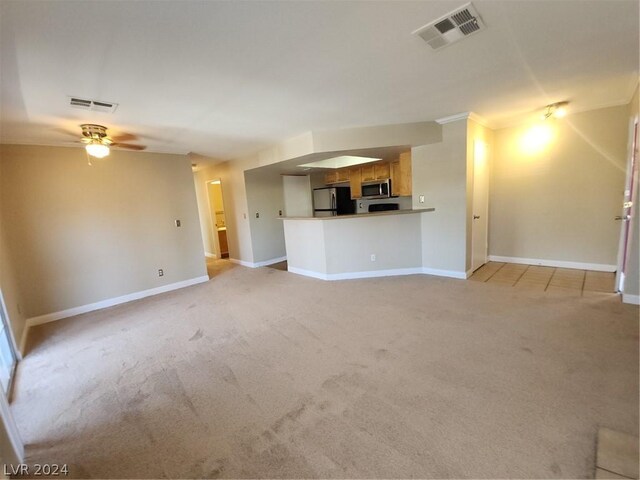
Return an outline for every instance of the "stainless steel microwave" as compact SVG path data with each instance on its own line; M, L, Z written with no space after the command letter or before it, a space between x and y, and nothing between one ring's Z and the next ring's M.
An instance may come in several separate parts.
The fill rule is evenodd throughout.
M362 183L362 198L366 199L389 198L391 195L391 184L389 178L388 180L371 182Z

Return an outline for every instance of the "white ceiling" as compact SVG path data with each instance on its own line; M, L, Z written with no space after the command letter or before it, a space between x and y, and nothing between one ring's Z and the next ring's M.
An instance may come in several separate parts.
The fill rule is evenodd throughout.
M80 132L78 125L87 121L139 135L150 151L199 154L224 159L247 153L306 131L431 120L466 111L474 111L498 126L556 101L569 100L571 109L578 110L628 102L638 81L638 1L541 1L473 1L488 29L440 51L434 51L411 31L466 3L461 1L298 2L140 1L119 2L107 1L0 1L1 95L0 142L61 145L70 141L58 128ZM88 112L68 107L68 95L120 103L115 114Z

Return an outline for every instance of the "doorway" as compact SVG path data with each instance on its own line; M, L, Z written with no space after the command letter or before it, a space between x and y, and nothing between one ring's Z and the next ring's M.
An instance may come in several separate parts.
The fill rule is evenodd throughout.
M8 397L10 392L18 359L16 346L10 330L8 317L1 291L0 293L0 385L5 395Z
M212 241L216 257L219 258L229 258L227 227L221 180L217 179L207 182L207 188L212 229Z
M631 140L631 149L629 153L623 202L621 215L615 217L616 220L621 222L616 278L616 292L624 292L625 276L629 251L631 236L632 211L634 207L633 203L638 185L636 185L638 164L638 117L636 117L630 130Z
M476 270L487 263L488 247L488 206L489 174L487 144L479 140L474 140L474 149L473 191L472 204L472 243L471 247L472 251L472 271Z

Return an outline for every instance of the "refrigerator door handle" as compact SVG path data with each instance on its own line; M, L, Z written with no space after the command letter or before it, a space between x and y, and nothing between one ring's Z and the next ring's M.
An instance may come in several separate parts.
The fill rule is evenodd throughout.
M332 209L336 209L336 194L333 192L332 191L331 198L331 207Z

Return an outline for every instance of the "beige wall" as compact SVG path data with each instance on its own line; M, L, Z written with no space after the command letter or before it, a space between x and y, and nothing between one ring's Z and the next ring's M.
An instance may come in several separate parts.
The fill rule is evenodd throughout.
M288 266L311 272L322 274L327 274L327 263L325 250L324 231L324 221L316 220L286 220L282 220L285 233L287 257Z
M19 345L24 332L26 319L22 307L24 303L21 298L17 283L16 271L17 267L13 258L10 253L7 240L9 228L3 219L2 196L2 185L3 171L2 150L0 150L0 287L6 306L12 331L16 345Z
M640 251L640 220L639 211L640 213L639 197L638 193L640 186L638 175L639 166L636 170L635 175L635 186L633 215L631 223L632 232L629 247L629 256L627 262L626 277L624 291L626 295L640 296L640 261L639 257ZM640 114L640 101L637 87L635 94L629 106L628 117L631 128L634 121ZM629 153L631 148L631 141L628 147Z
M299 176L301 175L282 175L284 202L285 211L284 215L289 217L294 216L313 217L312 193L310 179L309 175Z
M263 170L250 170L245 173L245 182L250 223L253 258L253 263L258 263L277 259L286 255L283 225L281 219L284 213L284 190L281 176L277 171Z
M27 317L34 317L206 275L190 161L186 156L116 151L104 160L97 160L89 167L84 150L77 148L10 146L0 146L2 168L1 201L3 228L11 258L14 262L17 285L22 297L22 310ZM178 229L174 224L174 219L181 219L182 226ZM164 277L157 276L159 268L164 269Z
M441 138L441 127L435 121L425 122L353 128L342 129L313 132L313 146L314 152L336 152L354 149L364 149L389 146L413 146L439 142Z
M315 220L324 224L324 233L325 253L327 261L327 273L332 274L413 268L421 268L422 262L421 241L421 216L434 214L430 213L418 214L370 216L355 218L324 220ZM371 261L371 254L376 255L376 261Z
M619 215L625 176L628 123L628 106L620 106L574 114L562 119L551 119L540 123L550 136L548 143L544 147L531 136L531 124L495 131L495 151L493 157L490 193L490 219L489 242L490 254L500 256L609 265L615 265L619 238L619 223L614 221L614 216ZM522 145L529 140L528 148Z
M410 269L419 274L422 268L421 229L422 217L433 215L431 212L394 215L366 216L356 218L306 219L283 219L286 235L288 266L292 271L327 279L349 278L379 271ZM372 253L376 256L376 261L371 260Z
M467 253L467 224L467 119L442 125L442 142L412 148L412 175L413 209L434 207L436 211L422 217L422 261L425 268L460 274L466 273ZM419 195L425 195L425 203L419 203Z

